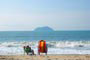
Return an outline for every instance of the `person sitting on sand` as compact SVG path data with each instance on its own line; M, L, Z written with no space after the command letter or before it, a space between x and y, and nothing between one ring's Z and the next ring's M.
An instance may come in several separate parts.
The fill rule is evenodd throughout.
M26 46L23 47L24 53L25 56L25 50Z
M28 56L30 52L32 55L34 55L34 50L30 49L32 48L28 46L25 47L24 45L24 53L25 51Z

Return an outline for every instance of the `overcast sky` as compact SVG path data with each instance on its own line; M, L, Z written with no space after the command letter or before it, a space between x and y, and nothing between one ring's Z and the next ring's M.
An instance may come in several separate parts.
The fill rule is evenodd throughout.
M25 31L33 30L38 27L48 26L54 29L55 30L90 30L90 0L0 0L0 31L13 31L17 30L21 31L20 30L24 31L27 30Z

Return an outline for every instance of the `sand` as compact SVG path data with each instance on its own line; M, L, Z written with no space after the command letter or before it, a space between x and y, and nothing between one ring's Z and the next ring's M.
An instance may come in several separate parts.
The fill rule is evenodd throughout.
M3 56L5 55L1 56L3 55L0 56L0 60L90 60L90 55L78 55L72 54L74 55L46 55L48 56L42 55L36 55L32 56L24 55L17 55L9 56L7 55Z

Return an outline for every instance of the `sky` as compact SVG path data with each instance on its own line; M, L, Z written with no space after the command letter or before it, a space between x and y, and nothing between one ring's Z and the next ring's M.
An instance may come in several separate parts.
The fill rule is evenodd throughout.
M90 0L0 0L0 31L31 31L38 27L41 27L48 26L54 29L55 30L90 30Z

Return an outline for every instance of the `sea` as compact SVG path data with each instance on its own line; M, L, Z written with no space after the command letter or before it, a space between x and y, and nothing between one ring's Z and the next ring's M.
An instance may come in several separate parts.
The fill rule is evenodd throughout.
M27 46L27 45L31 46L31 47L35 52L35 54L37 54L38 48L38 46L37 48L39 40L45 40L47 44L48 48L48 54L90 54L90 31L41 31L43 32L37 31L0 31L0 55L22 55L24 54L23 47L23 46Z

